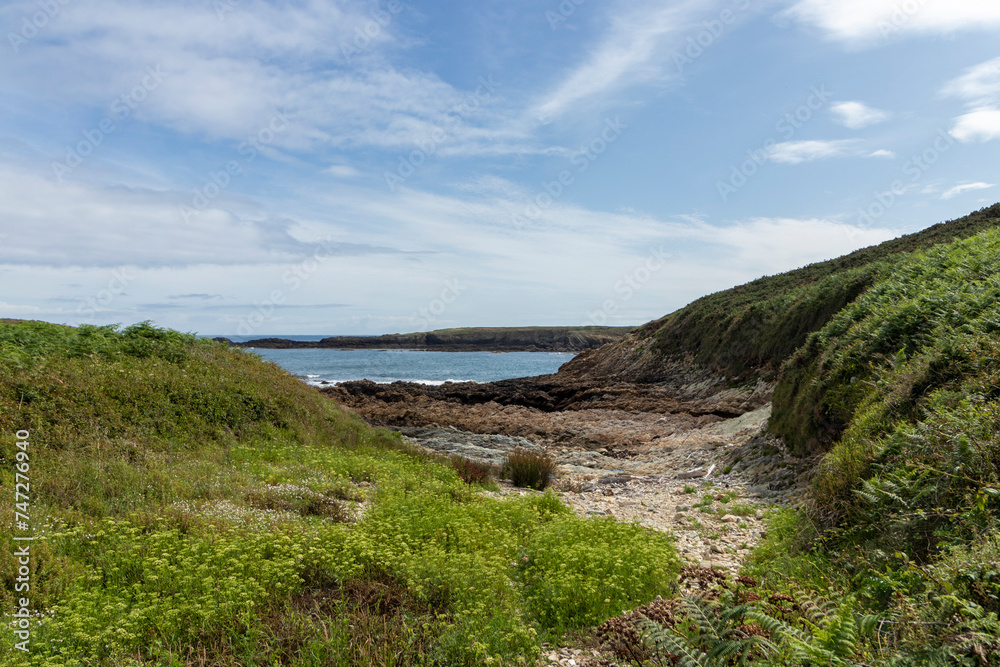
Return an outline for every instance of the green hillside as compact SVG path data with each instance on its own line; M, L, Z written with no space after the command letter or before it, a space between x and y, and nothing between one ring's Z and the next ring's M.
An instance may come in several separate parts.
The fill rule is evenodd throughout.
M691 360L738 381L762 376L777 380L769 427L795 453L818 457L813 482L802 505L773 515L766 540L756 548L743 571L772 595L746 590L719 589L714 602L688 607L689 629L668 634L651 627L660 656L673 655L684 665L728 665L739 659L754 664L783 665L986 666L1000 663L1000 204L972 215L836 259L710 295L641 329L638 344L653 337L661 361ZM635 359L609 350L607 359Z
M785 363L775 395L771 429L801 452L828 452L820 462L807 505L772 524L770 543L757 550L755 572L764 579L833 590L892 631L858 634L849 653L857 659L867 651L873 665L1000 665L1000 298L1000 229L991 229L967 238L898 257L856 301L839 312Z
M0 665L532 665L543 640L600 620L674 590L679 565L670 537L605 518L580 519L551 494L495 499L459 479L452 465L410 450L396 433L372 429L276 366L222 344L150 326L68 328L39 322L0 322L0 481L6 501L0 505L0 606L15 625L0 625ZM18 650L22 607L30 652ZM15 484L28 495L15 504ZM30 556L14 555L30 543Z
M667 356L691 356L696 362L736 378L748 378L760 372L773 375L787 358L804 343L807 336L821 327L876 280L881 273L890 270L892 256L971 236L1000 224L1000 203L956 220L948 222L831 260L774 276L764 277L747 284L706 296L663 318L644 325L643 334L655 337L655 350Z

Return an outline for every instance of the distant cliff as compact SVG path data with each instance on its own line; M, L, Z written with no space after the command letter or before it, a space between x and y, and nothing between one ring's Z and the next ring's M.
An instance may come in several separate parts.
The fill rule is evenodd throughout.
M280 338L265 338L238 343L218 338L238 347L278 349L320 348L341 349L409 349L451 351L494 351L499 352L522 351L579 352L596 348L623 339L632 327L486 327L446 329L427 332L373 336L338 336L325 338L319 341L297 341Z

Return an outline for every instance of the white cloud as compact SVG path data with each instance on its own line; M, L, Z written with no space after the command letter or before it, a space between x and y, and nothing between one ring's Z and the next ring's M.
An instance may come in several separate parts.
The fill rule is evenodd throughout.
M1000 58L996 58L968 69L964 74L948 83L942 90L943 94L964 99L970 108L970 112L956 117L954 127L948 132L958 140L966 143L975 141L984 142L1000 138Z
M900 231L894 229L858 226L834 220L779 218L755 218L729 226L705 225L693 227L691 233L702 243L728 246L741 263L758 267L769 274L791 270L813 262L834 258L866 246L877 244L898 236Z
M14 60L15 67L0 68L0 86L51 96L47 103L63 107L83 106L109 113L112 102L135 87L150 66L166 72L163 81L131 112L133 117L199 138L237 142L260 130L278 110L291 119L288 129L275 139L274 147L295 150L356 147L408 150L443 129L445 138L441 146L466 155L518 143L517 153L532 150L521 134L498 128L500 116L490 110L502 103L500 91L477 88L462 91L433 73L394 66L392 55L409 43L395 20L372 23L378 4L372 0L333 2L310 0L284 3L244 0L220 19L213 7L230 4L188 0L133 3L122 0L95 0L84 5L70 3ZM13 26L39 9L33 1L9 3L0 10L0 23ZM358 32L373 36L359 43Z
M958 117L957 116L955 124L949 132L954 138L966 143L975 141L984 142L1000 138L1000 108L984 107Z
M999 101L1000 95L1000 56L968 69L965 73L948 83L944 88L942 92L946 95L963 98L974 104L982 104Z
M63 266L114 266L125 264L144 266L187 266L201 264L234 264L290 261L310 252L310 246L290 235L291 222L224 194L186 224L181 214L181 203L191 208L191 194L114 186L100 186L74 181L56 182L11 166L0 164L0 217L11 232L0 250L0 263ZM232 213L235 208L253 211L252 215Z
M983 182L975 182L971 183L959 184L947 190L941 195L941 199L950 199L961 194L968 192L995 187L995 184L991 184Z
M834 157L858 156L859 152L860 141L856 140L807 140L783 142L775 145L769 151L770 159L776 162L786 164L796 164Z
M893 151L884 149L880 149L870 153L868 157L879 158L884 158L891 159L896 157L896 155Z
M952 0L944 1L922 0L800 0L780 15L820 29L830 38L854 45L863 45L904 33L947 33L965 29L994 30L1000 25L1000 4L993 0Z
M891 117L891 113L869 107L861 102L853 101L835 103L831 108L837 122L851 129L859 129L882 122Z
M562 115L576 106L587 104L593 99L630 83L668 78L677 74L676 70L669 73L665 70L666 62L672 62L667 46L678 46L671 43L672 39L687 37L687 31L705 28L694 19L717 12L717 2L700 0L681 0L664 7L662 3L643 3L638 6L621 4L622 10L612 12L611 26L604 38L567 77L535 104L529 115L545 123Z

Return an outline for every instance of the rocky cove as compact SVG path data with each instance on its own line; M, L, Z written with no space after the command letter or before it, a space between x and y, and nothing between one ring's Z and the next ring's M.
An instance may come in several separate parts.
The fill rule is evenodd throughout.
M547 452L559 465L553 486L562 499L583 515L605 515L675 533L682 556L694 564L734 571L764 531L762 519L770 506L795 502L803 491L812 462L791 456L780 441L766 436L765 427L770 414L772 385L763 381L736 387L693 367L677 366L668 377L655 381L637 382L580 371L588 362L586 358L566 364L558 374L486 383L447 383L438 387L409 383L377 384L366 380L322 388L322 392L375 425L396 429L411 442L436 453L460 456L497 466L515 448ZM538 493L503 484L500 494Z

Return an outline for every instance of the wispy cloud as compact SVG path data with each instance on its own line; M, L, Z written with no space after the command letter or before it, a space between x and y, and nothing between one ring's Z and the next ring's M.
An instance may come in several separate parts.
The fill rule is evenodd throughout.
M992 0L951 0L947 2L884 0L800 0L779 15L820 29L831 39L854 45L865 45L897 34L910 33L944 33L967 29L994 30L1000 25L1000 4Z
M863 154L860 140L846 139L848 140L809 140L784 142L774 145L769 152L770 159L776 162L786 164L798 164L828 158L857 156Z
M971 110L967 113L956 117L950 134L961 142L983 142L1000 138L1000 58L995 58L968 69L965 73L947 84L941 92L945 95L964 99Z
M716 11L717 2L704 2L696 0L673 1L666 6L662 3L643 2L637 6L620 3L608 13L612 16L610 28L600 41L562 81L538 101L530 111L530 116L542 122L548 122L564 114L571 109L586 105L626 85L638 82L648 82L673 76L678 72L666 69L673 38L681 37L696 24L695 18Z
M489 110L500 102L497 94L486 98L444 82L436 73L396 65L392 55L407 48L411 40L400 33L398 22L372 19L376 12L392 17L374 2L324 2L313 0L277 4L258 0L242 0L220 18L214 8L221 4L190 0L132 3L121 0L95 0L84 5L69 4L18 57L18 68L0 69L0 82L15 89L51 90L52 104L101 108L133 87L146 66L157 66L167 74L161 86L133 113L136 118L198 139L237 141L258 130L277 110L291 118L290 128L275 140L274 147L305 152L366 146L389 150L410 148L442 127L449 113L463 108L462 122L448 127L448 143L456 150L474 153L498 118ZM33 1L7 3L0 12L0 25L15 25L39 9ZM357 49L358 34L364 35L363 49Z
M974 182L972 183L959 184L945 191L941 196L941 198L946 200L968 192L995 187L995 184L991 184L983 182Z
M361 173L355 168L349 165L331 165L331 166L323 170L323 173L342 178L351 178L359 176Z
M183 225L178 206L190 195L184 192L96 185L68 181L60 184L46 178L0 163L0 218L14 231L0 248L0 263L73 266L172 266L252 264L294 261L313 252L313 244L295 237L295 222L282 214L265 210L255 203L222 196L189 223ZM327 248L326 253L375 254L395 253L395 249L353 243Z
M832 104L831 110L834 115L836 122L851 129L859 129L885 121L892 116L889 112L870 107L861 102L855 101L849 101Z
M975 66L968 69L960 76L946 84L942 91L946 95L959 97L967 100L972 104L982 104L999 101L1000 97L1000 56Z

